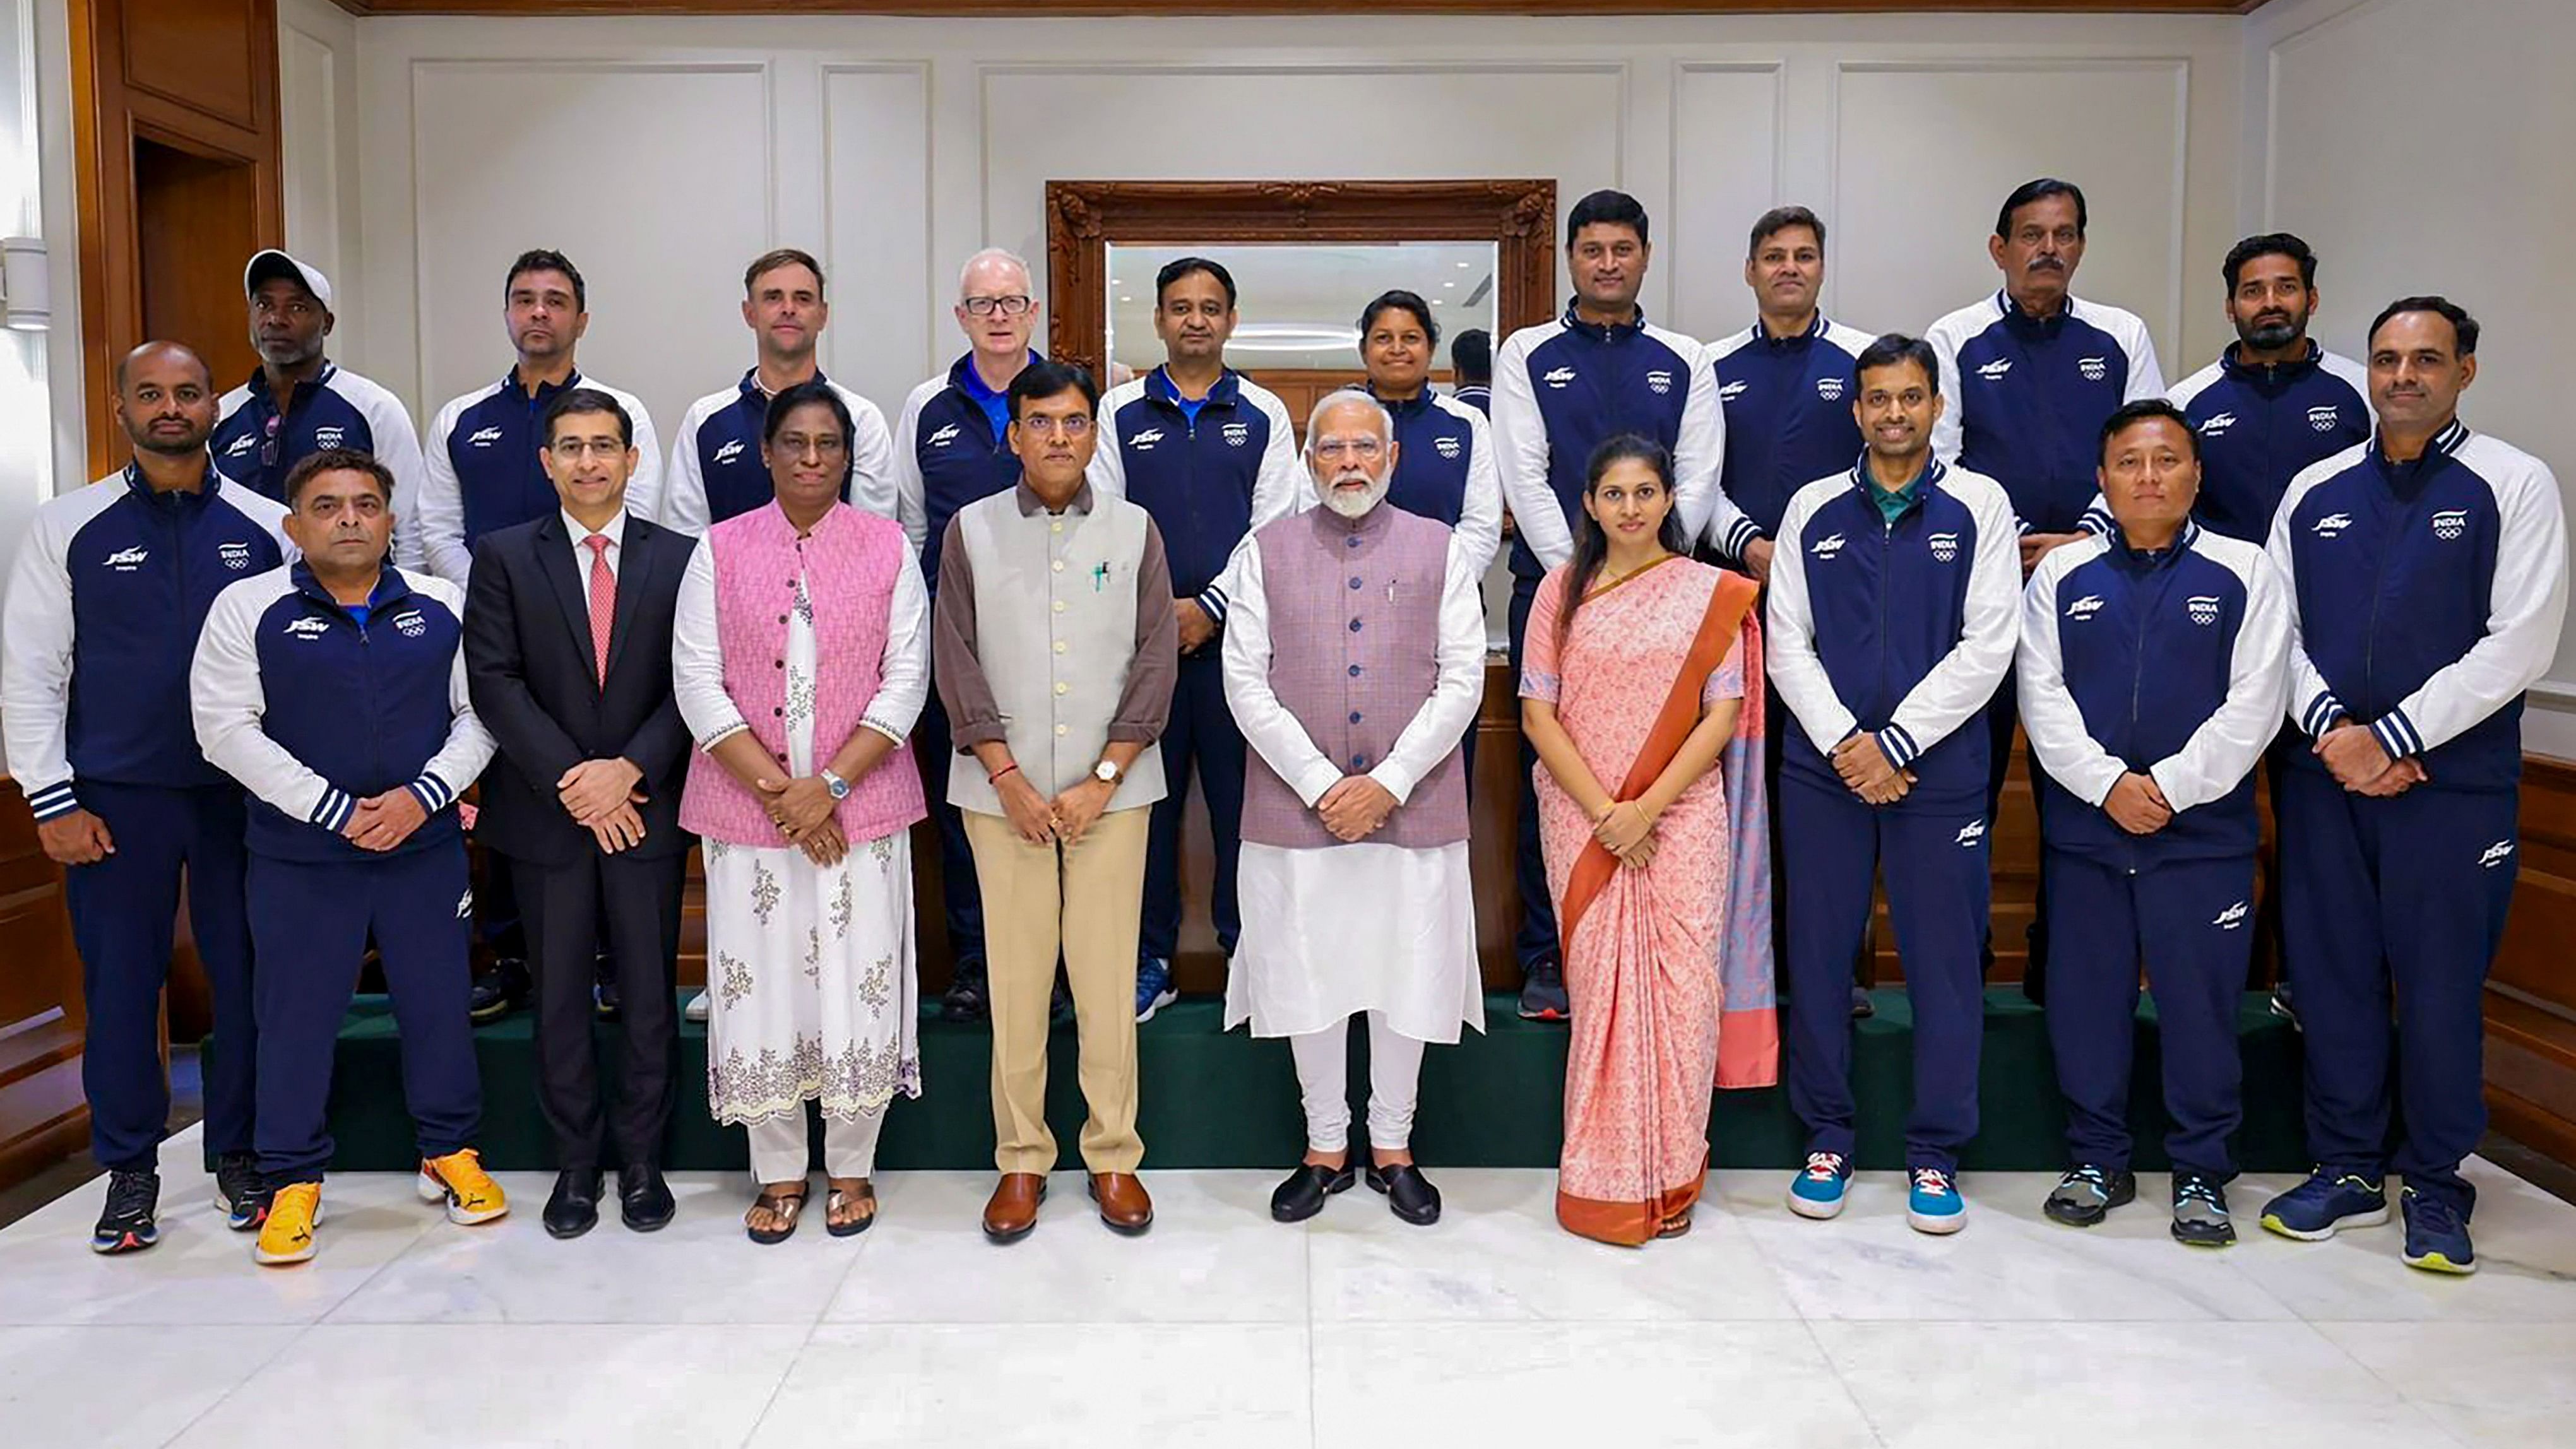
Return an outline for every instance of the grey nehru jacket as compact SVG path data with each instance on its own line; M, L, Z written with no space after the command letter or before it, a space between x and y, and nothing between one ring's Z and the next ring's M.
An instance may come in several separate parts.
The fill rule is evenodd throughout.
M1052 513L1025 482L959 509L944 533L933 634L934 672L958 751L1001 740L1033 787L1049 799L1088 776L1112 741L1151 746L1164 730L1177 673L1177 635L1168 567L1159 535L1142 507L1081 485L1062 513ZM1159 751L1148 747L1137 756L1106 808L1114 811L1152 804L1167 793ZM962 809L1002 815L999 794L981 769L951 769L947 800Z

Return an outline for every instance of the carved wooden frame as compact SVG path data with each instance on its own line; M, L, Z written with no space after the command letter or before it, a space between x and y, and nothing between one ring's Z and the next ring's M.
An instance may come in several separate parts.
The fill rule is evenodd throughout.
M1107 245L1210 243L1465 241L1491 239L1498 245L1495 300L1498 336L1556 315L1556 186L1552 180L1483 179L1439 181L1294 181L1206 182L1050 181L1046 189L1049 324L1047 353L1080 364L1105 380Z

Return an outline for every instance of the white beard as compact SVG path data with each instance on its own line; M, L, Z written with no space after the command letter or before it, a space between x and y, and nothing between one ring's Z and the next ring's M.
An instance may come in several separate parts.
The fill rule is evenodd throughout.
M1322 501L1330 510L1347 519L1356 520L1367 515L1388 495L1392 476L1375 481L1367 491L1355 494L1346 492L1338 487L1328 486L1323 490Z

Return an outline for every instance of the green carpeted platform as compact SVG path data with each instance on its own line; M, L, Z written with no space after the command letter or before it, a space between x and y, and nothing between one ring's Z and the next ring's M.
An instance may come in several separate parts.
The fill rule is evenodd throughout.
M1194 999L1166 1009L1139 1031L1140 1123L1149 1168L1282 1166L1302 1154L1302 1121L1286 1043L1221 1032L1221 1003ZM1507 995L1489 997L1487 1034L1427 1052L1414 1143L1425 1165L1553 1167L1559 1148L1566 1028L1518 1020ZM2061 1110L2041 1011L2012 988L1988 991L1982 1083L1982 1131L1962 1162L1967 1170L2058 1170L2064 1166ZM893 1105L878 1154L882 1168L990 1169L989 1033L925 1017L920 1029L925 1095ZM342 1028L331 1115L337 1170L399 1170L417 1162L401 1092L398 1041L386 999L361 997ZM2299 1036L2250 993L2240 1009L2246 1115L2236 1146L2245 1171L2303 1171ZM494 1169L551 1169L550 1143L536 1105L531 1015L523 1011L476 1033L485 1097L483 1160ZM1912 1038L1909 1004L1901 990L1879 991L1875 1018L1859 1023L1855 1058L1862 1168L1900 1168ZM1718 1093L1711 1129L1714 1166L1788 1168L1803 1162L1804 1137L1781 1088ZM683 1024L678 1100L664 1165L679 1169L744 1168L744 1133L715 1126L704 1113L705 1029ZM2153 1001L2144 1008L2131 1097L2139 1170L2165 1168ZM1070 1169L1083 1113L1074 1068L1074 1030L1060 1023L1052 1039L1048 1110ZM1354 1091L1363 1092L1364 1033L1354 1035Z

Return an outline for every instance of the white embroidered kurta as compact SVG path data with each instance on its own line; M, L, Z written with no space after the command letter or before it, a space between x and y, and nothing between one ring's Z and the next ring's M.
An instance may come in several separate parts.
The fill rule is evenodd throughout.
M1358 1012L1380 1012L1395 1032L1419 1042L1455 1043L1464 1024L1483 1030L1483 1006L1474 927L1474 903L1466 842L1419 850L1365 841L1306 850L1245 842L1239 858L1237 887L1243 928L1227 979L1226 1027L1250 1021L1254 1036L1293 1036L1323 1030ZM1438 682L1379 765L1367 774L1403 803L1422 777L1459 745L1481 702L1486 646L1479 576L1452 554L1439 613ZM1337 780L1339 775L1268 683L1272 657L1260 550L1248 538L1227 566L1232 581L1223 655L1227 699L1248 744L1284 781Z
M761 1122L818 1100L825 1116L845 1120L881 1112L894 1094L920 1095L912 879L907 830L852 843L841 863L826 870L794 848L760 848L706 841L704 848L710 1017L707 1092L711 1114L721 1124ZM695 739L711 743L747 727L724 686L712 550L701 541L683 580L674 625L674 693ZM916 562L907 554L894 591L878 689L861 723L901 742L915 722L927 694L929 598ZM812 737L819 661L807 580L801 575L786 642L788 768L797 777L812 776L829 760Z

